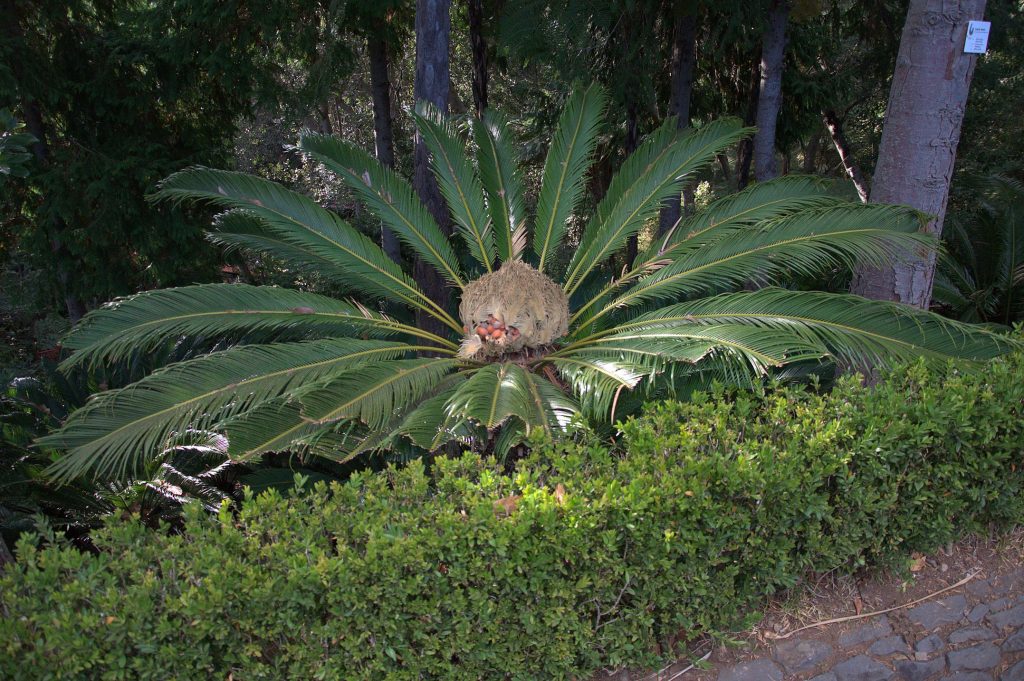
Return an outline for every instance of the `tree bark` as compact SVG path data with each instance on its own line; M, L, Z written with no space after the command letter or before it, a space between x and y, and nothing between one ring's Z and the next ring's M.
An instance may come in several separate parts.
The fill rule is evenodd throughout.
M786 41L786 31L789 9L789 0L773 0L769 10L767 27L762 40L762 53L760 65L760 80L758 102L755 122L757 127L753 142L753 162L757 181L762 182L778 176L775 155L776 124L782 101L782 79Z
M750 138L745 138L738 144L736 167L736 189L743 189L748 185L752 158L753 142ZM755 124L759 97L759 86L760 66L759 62L755 62L751 68L748 89L748 105L743 120L745 126L751 126Z
M868 186L858 165L855 160L851 149L843 131L842 124L833 109L823 111L823 119L826 127L836 148L845 170L854 184L861 202L867 203L868 199Z
M941 232L965 107L977 57L963 52L968 20L982 20L986 0L911 0L902 35L870 197L871 202L907 204L933 216L924 228L926 232L938 236ZM858 266L855 270L851 291L870 298L899 301L925 310L929 306L934 278L936 253L903 252L893 265L881 268Z
M626 138L624 147L625 153L624 160L630 156L636 149L639 145L639 132L638 115L635 103L631 103L627 110L627 123ZM638 235L634 233L627 238L625 258L625 266L630 269L638 253Z
M447 112L450 86L449 48L450 44L450 0L417 0L415 20L416 44L414 95L415 102L428 101L443 112ZM429 151L418 133L415 140L414 165L414 188L445 234L451 236L452 230L447 209L429 163ZM440 273L417 257L414 268L414 278L427 295L444 308L448 307L449 297L446 285ZM417 322L420 327L436 334L445 335L445 327L433 317L417 312Z
M473 66L473 76L472 87L476 112L477 117L482 116L488 105L488 87L487 50L485 41L483 37L483 5L482 0L467 0L468 26L471 46Z
M387 45L381 26L369 34L367 46L370 65L370 74L374 124L375 150L376 157L383 165L394 169L393 125L391 110L391 86L389 76L389 59ZM382 224L381 231L381 245L386 255L396 263L401 263L401 252L400 243L394 233Z
M821 143L821 133L815 131L804 150L804 154L802 164L802 173L810 175L815 174L817 167L817 158Z
M677 129L682 130L690 126L690 105L696 62L696 15L680 12L675 21L671 63L672 68L668 114L677 117ZM663 204L659 218L658 236L663 235L679 221L682 215L680 195L673 195ZM690 201L692 205L692 188Z

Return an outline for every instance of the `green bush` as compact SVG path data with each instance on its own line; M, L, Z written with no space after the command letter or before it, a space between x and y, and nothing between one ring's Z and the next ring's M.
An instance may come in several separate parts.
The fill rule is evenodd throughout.
M237 679L577 679L601 667L654 664L680 642L740 624L766 594L794 585L806 571L897 563L914 550L927 550L970 530L1023 519L1024 355L1016 355L976 373L928 372L920 364L904 368L871 390L847 380L826 396L789 387L658 405L624 426L620 450L591 441L537 447L510 477L476 456L436 460L429 474L418 461L401 470L356 475L347 484L317 485L308 495L251 495L236 514L226 506L215 519L192 510L184 534L156 534L131 519L113 521L95 536L101 555L21 541L19 563L0 577L0 678L39 679Z

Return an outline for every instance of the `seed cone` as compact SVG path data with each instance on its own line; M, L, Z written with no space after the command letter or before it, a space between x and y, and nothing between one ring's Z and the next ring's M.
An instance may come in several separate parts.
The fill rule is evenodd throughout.
M568 300L561 288L545 275L520 260L505 262L498 271L483 276L467 285L464 290L459 312L463 323L468 330L461 352L462 356L493 357L550 344L568 332Z

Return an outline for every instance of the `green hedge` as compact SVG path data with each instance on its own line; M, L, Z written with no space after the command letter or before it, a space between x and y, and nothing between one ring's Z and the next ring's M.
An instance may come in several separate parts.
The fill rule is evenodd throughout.
M1018 522L1023 518L1024 356L1019 355L974 374L907 367L871 390L846 381L825 397L789 388L656 406L625 426L618 450L593 442L539 448L509 477L475 456L436 461L429 476L420 463L290 497L269 493L248 500L237 515L226 508L215 519L190 511L184 535L155 534L132 520L114 520L95 537L104 552L97 557L60 546L36 550L31 541L21 541L19 563L0 578L0 678L39 679L235 679L578 679L602 667L654 664L677 643L735 626L757 608L764 595L793 585L806 571L900 562L913 550L928 550L967 531Z

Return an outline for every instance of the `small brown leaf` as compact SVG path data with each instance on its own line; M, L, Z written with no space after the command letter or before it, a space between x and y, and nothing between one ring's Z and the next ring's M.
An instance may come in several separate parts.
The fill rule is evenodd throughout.
M104 620L106 625L110 625L111 624L117 620L116 616L110 615L108 615Z
M863 607L863 602L862 598L858 595L853 597L853 602L856 614L859 615L862 613Z
M559 505L564 505L566 492L563 483L558 483L555 489L554 494L556 501Z
M918 553L914 553L909 568L911 572L918 572L924 569L926 562L926 557Z

